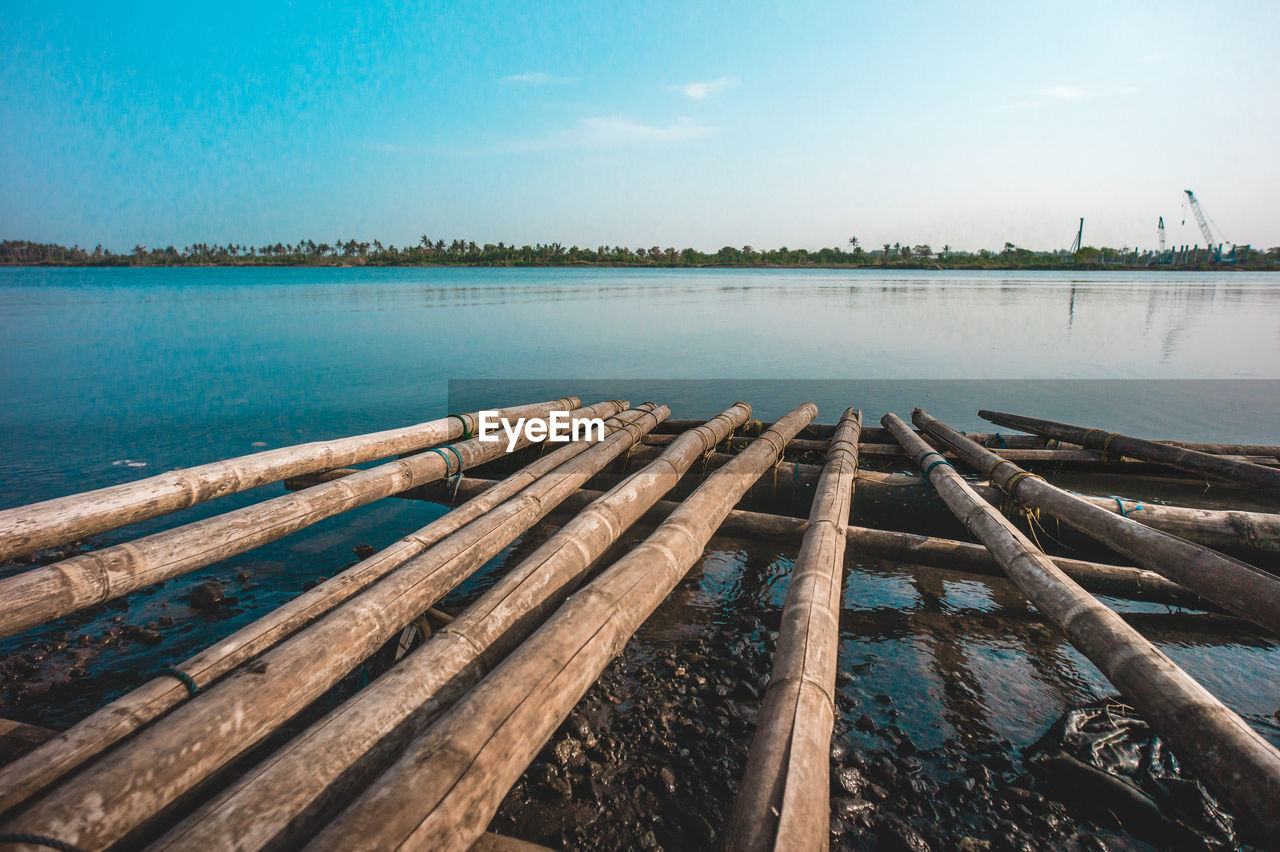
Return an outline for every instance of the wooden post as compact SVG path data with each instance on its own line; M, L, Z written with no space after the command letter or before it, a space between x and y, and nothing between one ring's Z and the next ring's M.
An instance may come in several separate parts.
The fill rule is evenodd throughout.
M1092 428L1087 428L1017 415L981 410L979 416L1005 426L1079 444L1086 449L1157 463L1237 481L1274 491L1280 491L1280 470L1237 459L1229 458Z
M294 739L166 835L153 850L247 847L297 848L316 829L315 816L333 813L350 792L359 790L397 757L411 738L421 732L570 594L594 562L664 493L672 488L693 463L749 418L750 407L740 402L703 425L685 433L655 462L598 498L445 627L378 680Z
M0 511L0 561L176 511L214 498L247 490L292 476L409 453L458 438L476 430L478 413L470 413L380 432L286 447L170 472L132 482ZM502 410L507 419L544 417L552 411L578 408L581 404L576 396Z
M360 592L407 561L496 506L591 446L588 442L576 442L549 453L453 511L316 586L185 661L172 668L181 675L157 677L104 706L24 758L0 769L0 814L4 814L52 782L188 698L190 694L180 676L189 678L198 690L206 689L212 682ZM642 418L653 418L647 409L643 407L621 412L605 420L610 432Z
M809 520L793 570L782 615L772 675L763 700L754 739L728 829L725 849L755 851L827 848L830 829L830 741L835 719L835 690L846 530L857 468L862 412L849 408L837 425L815 494Z
M1003 491L1033 507L1044 510L1070 526L1093 537L1135 561L1226 609L1280 635L1280 579L1248 564L1149 527L1127 517L1103 511L986 450L917 408L912 417L918 426L954 450L966 463L986 472L986 476Z
M431 847L443 850L466 850L482 833L506 793L546 741L636 629L654 611L696 561L718 525L755 480L781 457L786 442L815 416L817 407L807 403L780 420L775 426L697 489L653 534L571 597L547 622L431 728L407 747L404 754L373 786L312 841L313 849Z
M482 442L476 438L452 445L450 450L424 452L369 469L344 479L278 497L126 543L97 550L0 580L0 599L7 603L0 615L0 637L15 634L45 622L242 553L330 517L427 482L437 480L501 456L507 447L502 441ZM609 414L627 407L624 402L601 403ZM586 411L601 412L599 406L573 412L573 416L597 416ZM530 443L522 434L521 446Z
M412 559L368 589L220 681L36 799L6 821L0 832L29 833L52 837L87 851L106 848L137 829L174 801L241 754L329 689L476 569L484 564L669 414L662 405L643 418L615 432L505 502Z
M1107 677L1192 770L1239 815L1259 831L1270 847L1280 846L1280 753L1240 718L1119 617L1063 574L1000 513L980 499L958 473L893 414L887 414L881 421L910 453L945 503L988 548L1007 573L1035 605Z

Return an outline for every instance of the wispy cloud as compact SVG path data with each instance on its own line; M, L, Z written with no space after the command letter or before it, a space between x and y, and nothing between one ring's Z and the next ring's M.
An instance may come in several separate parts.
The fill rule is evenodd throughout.
M1020 100L995 106L995 110L1021 109L1042 106L1050 102L1078 101L1135 94L1139 91L1136 87L1126 86L1103 88L1093 88L1070 84L1059 84L1035 90L1030 96Z
M555 85L572 83L576 80L570 77L556 76L541 71L537 72L528 72L502 77L499 82L503 84L512 84L534 86Z
M1054 100L1077 100L1084 99L1090 96L1090 93L1081 87L1072 85L1058 85L1042 89L1039 94L1045 99Z
M723 76L713 80L692 82L667 87L667 91L677 92L691 99L698 100L703 100L716 95L737 85L739 81L735 77Z
M654 144L672 144L704 138L714 133L717 128L682 117L667 125L642 124L620 116L602 116L582 119L576 124L564 130L539 138L514 141L500 147L507 151L527 151L572 148L599 148Z

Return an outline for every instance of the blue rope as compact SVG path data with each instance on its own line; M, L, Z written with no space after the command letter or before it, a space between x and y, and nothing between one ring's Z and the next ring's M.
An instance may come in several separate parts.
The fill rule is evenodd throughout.
M156 672L157 676L170 676L175 678L181 682L187 689L191 696L195 696L199 691L198 683L187 673L179 669L172 667L163 667Z
M1117 503L1120 514L1125 517L1129 517L1130 512L1142 510L1145 507L1139 502L1135 501L1135 505L1133 509L1126 511L1123 502L1121 498L1113 495L1110 499L1114 499Z
M459 419L462 424L463 430L462 438L465 440L473 437L470 427L464 415L454 414L449 416L449 418L454 418Z
M40 835L25 833L6 833L0 835L0 843L9 844L21 844L42 846L65 852L82 852L79 848L69 843L53 838Z
M934 467L940 464L952 465L943 458L941 454L935 451L931 451L921 456L919 465L923 475L927 480L929 472ZM931 464L926 468L923 461L930 456L938 456L940 460Z
M998 448L1003 448L1006 446L1006 442L1001 434L997 432L992 436L988 438L984 445L989 448L992 447L992 441L998 441L999 443L995 445Z
M458 450L451 445L446 445L439 448L432 448L427 451L438 454L445 462L446 466L445 477L450 478L457 476L461 476L463 467L463 460ZM450 450L456 458L457 468L456 473L449 457L445 455L444 450Z
M944 459L939 459L931 464L923 470L924 477L928 479L930 471L935 467L939 465L944 465L954 467L951 463Z

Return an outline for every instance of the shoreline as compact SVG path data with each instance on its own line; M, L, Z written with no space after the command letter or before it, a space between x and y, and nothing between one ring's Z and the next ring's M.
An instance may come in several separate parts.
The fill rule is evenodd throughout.
M971 264L948 266L933 264L832 264L828 263L784 264L693 264L685 263L663 264L634 264L591 262L579 262L558 264L469 262L441 263L135 263L89 262L0 263L0 268L18 269L89 268L152 269L219 268L272 269L431 268L554 269L590 269L669 270L692 269L791 270L802 269L908 271L944 272L949 271L989 271L1034 272L1085 271L1102 272L1127 271L1156 273L1175 272L1280 272L1280 265L1199 264L1194 266L1101 264L1091 263L1024 266L996 264Z

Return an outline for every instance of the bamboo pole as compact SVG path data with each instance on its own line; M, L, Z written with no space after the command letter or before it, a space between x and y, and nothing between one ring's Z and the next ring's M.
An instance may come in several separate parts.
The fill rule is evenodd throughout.
M1094 538L1136 562L1275 634L1280 634L1280 578L1209 549L1146 526L1127 517L1102 511L979 446L917 407L912 416L917 425L957 452L968 464L985 471L988 478L1007 493L1029 505L1048 512L1070 526Z
M1280 492L1280 471L1248 462L1174 446L1164 445L1152 441L1094 428L1087 428L1024 416L981 410L979 416L1005 426L1079 444L1086 449L1152 462L1184 470L1191 470Z
M1224 547L1280 552L1280 514L1208 509L1163 505L1114 496L1073 495L1082 501L1112 514L1125 515L1147 526L1211 547ZM905 506L910 501L922 502L927 493L927 483L917 475L891 474L859 470L855 504L855 514L862 499L900 499ZM821 470L820 466L787 462L780 468L786 472L782 478L801 488L807 488L815 484ZM977 484L974 489L993 506L1003 504L1007 496L996 486ZM638 464L656 458L657 450L653 447L639 447L629 455L629 463ZM734 456L714 452L707 460L706 470L714 470L731 460Z
M359 789L397 757L405 745L519 642L571 593L591 566L664 493L671 490L693 463L749 418L750 406L739 402L704 425L684 433L659 459L594 501L449 624L376 681L272 755L160 840L153 850L257 849L299 846L310 832L315 815L331 813L347 791Z
M601 441L447 538L413 558L388 576L194 697L13 814L0 830L45 835L90 851L112 845L147 823L159 812L266 736L325 692L477 568L493 557L670 413L663 405Z
M254 488L292 476L413 452L475 432L479 413L470 413L375 433L285 447L169 472L141 480L0 511L0 561L183 509L208 500ZM503 409L502 416L513 420L520 417L544 417L552 411L578 408L582 403L575 396L558 400Z
M966 437L995 449L1036 449L1077 448L1078 444L1050 439L1037 435L979 432L966 432ZM1161 439L1157 443L1201 451L1213 454L1259 456L1280 459L1280 445L1201 442ZM864 445L860 450L860 455L867 455L866 445L880 445L895 443L887 430L878 427L864 426L861 439ZM698 425L700 421L692 420L670 419L657 430L660 434L677 433ZM812 424L800 433L807 439L813 438L829 440L835 427L823 424ZM773 424L752 421L750 429L744 430L749 434L754 434L761 429L767 428ZM928 442L928 436L919 436Z
M242 553L338 514L419 485L445 477L501 456L507 447L503 441L483 442L475 438L452 445L450 451L429 451L390 462L337 481L288 494L122 544L87 553L0 580L0 599L9 604L0 615L0 638ZM611 414L626 403L604 403ZM580 408L571 416L589 416ZM530 443L522 432L519 445Z
M433 522L323 582L171 669L175 674L158 676L111 702L22 759L0 769L0 814L7 812L49 784L191 696L184 677L199 690L358 593L409 560L592 446L589 442L575 442L545 456ZM608 431L615 431L641 418L652 417L644 407L615 413L606 420ZM616 403L593 407L596 414L605 415Z
M786 442L815 416L817 408L808 402L780 420L753 445L707 481L649 537L575 594L535 633L423 735L411 742L402 757L312 842L313 849L348 849L358 845L385 849L425 847L464 851L482 832L506 792L579 699L644 620L656 609L700 556L708 538L752 483L781 457Z
M1006 576L985 548L976 544L904 532L850 525L846 529L846 540L854 554L879 557L901 562L1000 577ZM1214 607L1195 594L1147 569L1106 564L1063 557L1050 557L1058 568L1089 591L1118 597L1201 609ZM810 524L807 520L789 516L734 509L717 530L717 535L768 539L798 544ZM584 488L561 504L556 514L575 513L605 493ZM493 484L489 480L465 477L456 484L460 498L468 499L482 493ZM642 521L658 524L680 505L676 501L660 500L642 517ZM859 476L856 488L865 487Z
M1125 622L1064 575L1017 530L1009 520L977 497L961 476L893 414L886 414L882 422L911 454L949 508L985 544L1010 577L1037 607L1120 691L1207 785L1253 826L1273 847L1280 844L1280 752ZM917 423L924 429L929 419Z
M1165 466L1157 465L1153 467L1149 463L1126 458L1105 459L1095 452L1078 447L1054 448L1037 447L1033 448L1000 448L1000 453L1009 460L1050 464L1079 464L1091 467L1109 467L1124 470L1140 469L1167 470ZM859 457L878 457L905 458L905 452L896 444L873 443L862 442L859 448ZM828 442L824 440L797 440L788 443L788 450L800 452L823 452ZM1273 456L1233 454L1220 456L1265 466L1280 466L1280 460ZM653 446L665 446L675 439L675 434L648 435L643 443ZM748 445L752 439L748 436L735 436L727 439L727 446L732 449L739 449ZM943 456L951 455L944 451Z
M756 732L729 825L725 848L730 850L823 849L828 846L830 810L830 742L835 716L834 698L839 640L839 620L847 526L858 463L861 412L850 407L837 424L815 494L808 524L794 566L782 615L772 673L757 722Z

